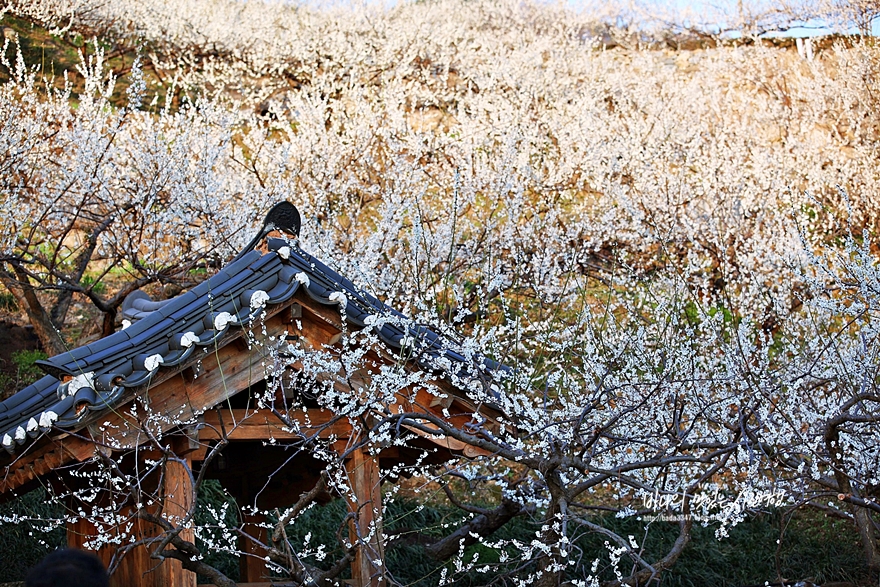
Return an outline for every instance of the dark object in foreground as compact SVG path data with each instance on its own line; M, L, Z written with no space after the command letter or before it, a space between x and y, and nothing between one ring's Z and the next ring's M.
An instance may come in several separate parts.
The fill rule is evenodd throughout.
M51 553L30 570L25 580L25 587L107 587L109 583L108 575L100 559L93 554L74 549L61 549Z
M243 256L256 248L261 241L271 232L276 231L280 231L298 239L301 228L301 217L296 207L290 203L285 201L277 204L269 211L260 230L254 237L241 251L232 262L239 260Z

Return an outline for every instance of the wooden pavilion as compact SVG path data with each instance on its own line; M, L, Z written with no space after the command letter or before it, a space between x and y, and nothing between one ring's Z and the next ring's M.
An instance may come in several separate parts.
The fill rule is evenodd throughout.
M486 399L492 381L503 367L484 357L466 356L452 340L407 319L298 247L299 217L292 205L283 203L271 211L262 231L239 256L210 279L174 299L157 302L138 291L125 300L123 315L132 325L110 336L42 362L48 375L0 404L0 499L8 499L40 485L53 486L57 495L81 495L88 473L111 461L122 473L132 474L162 460L164 467L142 477L148 494L160 497L148 509L155 517L132 515L126 527L101 525L87 515L72 516L67 524L68 545L82 549L98 533L142 540L168 532L161 524L181 525L180 539L195 542L189 513L194 500L193 481L198 477L217 479L241 506L255 506L260 510L289 508L320 481L326 462L308 450L317 438L342 461L348 478L352 555L350 584L361 587L383 585L381 472L426 457L440 463L458 454L473 458L485 453L481 448L441 435L435 425L407 426L397 431L407 442L382 445L366 443L368 429L389 412L419 414L462 430L474 419L496 421L500 412ZM355 418L343 417L319 402L296 400L297 386L280 384L278 372L267 378L265 365L278 345L254 344L254 330L262 339L326 353L342 348L345 333L371 328L381 342L366 349L366 367L354 373L321 373L334 390L356 396L384 366L423 371L429 384L401 388L393 398ZM196 575L176 559L152 557L149 542L124 553L111 543L98 550L105 563L117 567L110 581L113 586L196 586ZM241 556L241 585L292 584L270 581L265 548L273 543L261 515L248 515L240 549L253 556ZM283 369L292 379L302 378L301 365L294 360ZM127 501L112 505L120 511L136 511L129 491ZM67 504L74 512L89 506L73 496Z

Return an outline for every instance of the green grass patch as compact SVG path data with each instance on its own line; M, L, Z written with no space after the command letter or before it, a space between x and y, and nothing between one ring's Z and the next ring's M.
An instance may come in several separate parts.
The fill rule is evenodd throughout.
M19 581L23 581L27 571L51 551L66 545L66 535L63 523L59 526L41 521L48 519L60 520L63 515L63 509L61 505L49 499L46 491L40 487L8 503L0 505L0 547L3 563L0 567L0 583ZM17 519L23 520L18 523L11 521Z
M19 307L17 302L15 298L11 293L6 291L0 290L0 312L15 313L19 311Z
M835 581L866 585L870 579L852 524L811 510L802 510L790 515L780 511L759 514L730 529L729 538L716 540L713 527L694 526L691 541L675 566L661 577L660 587L739 587L788 580L810 579L818 584ZM390 543L386 553L388 570L400 584L415 587L435 586L444 567L457 585L475 587L489 584L522 563L515 548L507 550L511 560L501 563L497 551L478 544L465 550L464 561L478 560L477 570L455 574L454 563L437 562L427 556L422 545L449 533L462 518L462 513L448 506L422 505L413 500L397 499L386 506L385 529L397 538ZM0 566L0 582L21 581L28 569L52 549L65 545L64 530L38 520L60 518L63 508L47 499L46 491L37 489L1 507L0 552L16 553ZM325 506L313 506L297 518L285 530L295 549L308 542L310 552L302 560L325 570L343 554L337 538L347 510L344 500L338 499ZM678 535L677 523L653 522L645 533L645 523L633 518L621 519L603 515L592 520L624 536L632 535L644 548L644 557L651 561L663 556ZM222 532L221 525L232 528L240 524L240 514L233 498L214 480L203 484L198 500L197 525L216 525L218 539ZM604 536L586 532L572 535L572 556L578 565L569 573L569 580L588 576L595 558L600 560L597 571L602 579L613 579ZM535 521L520 517L497 532L491 540L514 539L530 543L540 525ZM239 575L239 559L233 554L211 548L201 541L208 562L236 581ZM11 515L25 518L20 524L10 523ZM620 568L628 572L630 563L624 558ZM522 574L535 570L530 566Z
M47 355L43 351L37 350L21 350L14 352L11 356L11 360L13 364L13 368L5 372L0 373L0 399L4 399L26 386L36 381L46 374L39 367L35 365L35 361L46 359Z

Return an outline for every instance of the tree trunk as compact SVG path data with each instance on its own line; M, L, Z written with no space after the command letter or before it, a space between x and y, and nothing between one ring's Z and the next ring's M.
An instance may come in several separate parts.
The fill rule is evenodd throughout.
M50 319L55 324L63 324L65 320L73 300L73 292L68 290L63 290L56 298L50 312Z
M863 507L850 503L849 508L856 525L866 562L870 570L874 573L880 572L880 547L874 533L874 524L869 511ZM859 496L858 490L854 488L848 475L844 472L845 468L836 455L839 445L839 432L835 424L831 424L826 430L824 437L827 451L835 465L834 470L834 476L840 491L843 495Z
M42 345L45 352L50 356L57 355L67 350L66 346L50 316L40 301L27 276L22 269L15 267L15 279L5 271L0 272L0 281L12 294L18 303L25 311L31 324Z
M508 499L503 499L501 504L497 508L478 515L448 536L425 547L426 552L435 560L444 561L458 554L462 540L466 547L478 542L477 536L485 537L490 535L516 516L522 515L526 511L520 504Z
M862 507L852 505L851 510L857 527L865 558L869 568L875 574L880 572L880 550L874 534L874 524L869 511Z
M563 577L561 549L562 539L565 534L565 518L567 506L565 493L556 473L553 471L544 475L550 494L550 504L543 520L544 529L541 536L541 543L549 547L549 552L543 552L537 560L538 576L534 583L534 587L557 587L561 584Z
M110 308L109 311L104 312L103 320L102 325L102 337L107 337L111 335L115 332L115 322L117 314L116 308Z

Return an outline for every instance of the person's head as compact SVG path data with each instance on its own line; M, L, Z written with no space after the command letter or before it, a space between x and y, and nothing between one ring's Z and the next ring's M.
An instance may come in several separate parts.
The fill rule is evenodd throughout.
M54 550L28 572L25 582L25 587L109 587L109 581L107 573L101 560L93 554L73 549Z

